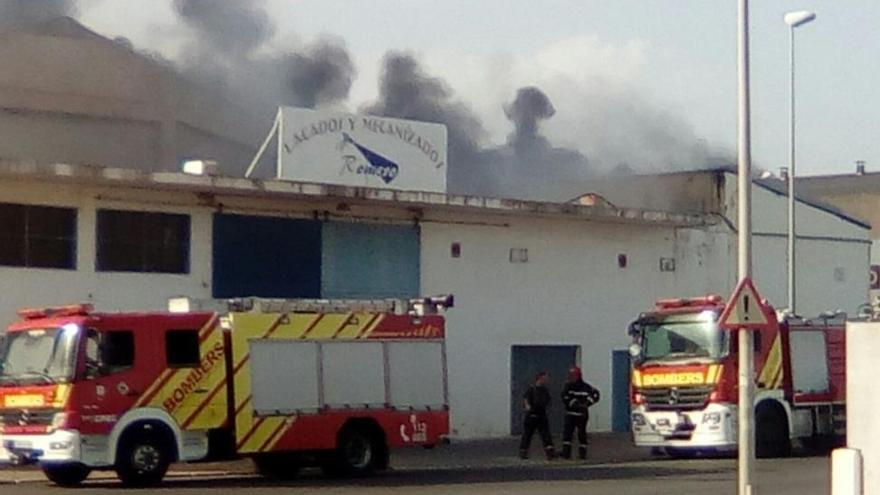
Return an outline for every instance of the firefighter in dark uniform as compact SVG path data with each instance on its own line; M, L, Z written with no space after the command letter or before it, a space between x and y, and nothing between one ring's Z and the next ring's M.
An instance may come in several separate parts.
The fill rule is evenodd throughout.
M547 459L552 460L554 456L554 448L547 415L547 410L551 402L551 396L546 386L550 376L545 372L541 372L536 377L534 385L530 386L524 395L524 427L520 445L520 450L519 454L521 459L527 459L532 437L536 431L540 434Z
M579 453L580 460L586 459L587 451L587 440L586 429L589 417L589 408L600 400L600 395L599 391L584 381L580 367L574 366L568 372L568 381L565 385L562 392L562 398L565 409L562 458L571 459L573 432L577 430Z

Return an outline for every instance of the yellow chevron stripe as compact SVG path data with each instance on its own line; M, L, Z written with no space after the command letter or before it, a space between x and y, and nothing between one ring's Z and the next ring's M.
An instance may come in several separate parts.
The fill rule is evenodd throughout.
M318 324L309 333L307 338L311 339L326 340L333 339L339 329L346 325L352 313L346 313L344 314L325 314Z
M782 384L784 373L782 366L780 366L777 374L775 378L774 377L773 387L774 389L779 388L783 385Z
M352 315L347 325L340 330L336 336L336 339L343 340L348 340L355 339L372 323L376 316L376 313L357 313Z
M781 335L777 334L763 367L758 377L758 382L764 384L765 388L777 388L776 382L781 382L782 362Z
M370 336L381 323L384 320L385 316L384 314L380 314L370 326L366 330L359 338L365 339L370 337Z
M223 389L226 376L225 359L222 355L219 358L198 383L197 389L207 391L202 393L191 393L175 410L173 415L181 425L193 414L199 412L185 429L190 430L202 430L220 427L226 419L227 395ZM205 340L201 347L201 354L205 355L218 344L222 343L223 336L221 331Z
M712 364L708 366L706 373L705 383L710 384L714 383L715 374L717 371L717 366L716 364Z
M140 407L144 406L147 398L153 395L157 388L161 386L176 370L172 369L165 369L157 378L137 400L134 407ZM210 331L216 324L218 317L215 313L203 326L198 332L200 340L204 336L206 332ZM151 400L152 404L155 401Z
M271 417L265 419L256 429L247 440L244 444L239 447L238 451L242 453L251 453L260 451L260 448L270 440L270 437L285 420L283 417Z
M181 425L204 404L211 398L210 403L203 408L186 429L207 429L219 427L224 422L227 397L225 393L212 396L208 393L218 387L225 377L224 357L214 350L222 346L223 332L214 332L210 334L202 333L208 337L200 344L200 354L202 361L199 368L182 368L165 371L151 388L152 399L145 400L146 394L137 402L141 405L167 409ZM207 356L212 353L217 358L207 362ZM190 384L184 385L189 378ZM202 389L206 392L196 392ZM216 322L216 318L209 323Z
M286 423L277 436L273 438L269 445L263 451L273 451L275 447L290 429L296 421L296 416L294 416L286 419Z
M54 392L54 399L52 403L52 407L59 408L64 408L66 405L70 394L71 388L70 384L59 384L56 388Z

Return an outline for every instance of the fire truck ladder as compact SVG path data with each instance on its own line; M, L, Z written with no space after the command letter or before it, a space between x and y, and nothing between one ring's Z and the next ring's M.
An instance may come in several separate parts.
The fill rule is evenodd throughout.
M454 306L454 298L451 294L442 296L408 299L283 299L250 297L219 300L195 301L184 298L175 298L169 301L169 309L173 312L184 312L192 310L210 310L222 312L295 313L321 313L376 312L400 314L409 314L419 316L439 313L443 310Z

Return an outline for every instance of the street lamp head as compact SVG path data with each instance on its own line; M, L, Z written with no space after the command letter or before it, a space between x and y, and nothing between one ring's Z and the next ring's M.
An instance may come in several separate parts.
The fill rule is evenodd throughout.
M796 11L785 14L784 19L785 23L792 28L795 28L808 23L812 21L816 18L816 14L814 12L806 11Z

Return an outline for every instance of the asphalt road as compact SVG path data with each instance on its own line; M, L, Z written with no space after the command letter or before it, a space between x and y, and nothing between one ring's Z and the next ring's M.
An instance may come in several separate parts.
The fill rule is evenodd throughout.
M173 493L177 495L215 495L219 492L252 495L292 493L303 494L387 494L390 490L410 494L533 494L647 495L705 493L715 495L736 494L736 476L735 461L730 459L700 459L683 461L657 460L609 465L581 465L560 462L549 464L531 462L526 465L483 468L405 469L389 472L373 478L358 480L331 480L309 472L292 482L273 482L250 476L180 479L169 480L159 488L133 491L137 493ZM777 460L759 460L757 472L758 493L772 493L778 495L827 495L829 491L829 461L826 456ZM131 494L114 481L92 481L77 490L63 489L39 482L0 486L0 495L36 495L64 493Z

